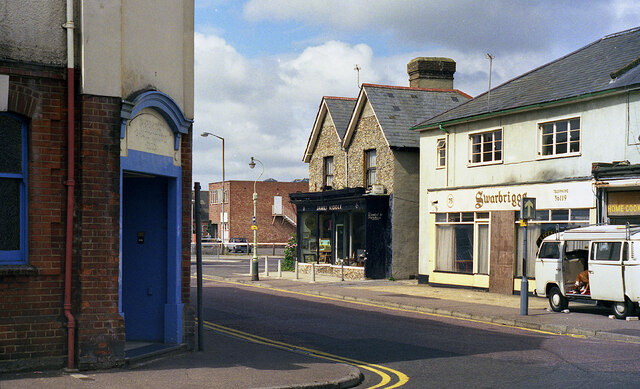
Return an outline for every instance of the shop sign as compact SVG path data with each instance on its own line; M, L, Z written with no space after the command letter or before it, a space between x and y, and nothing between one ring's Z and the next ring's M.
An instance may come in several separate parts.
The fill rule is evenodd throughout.
M382 213L377 213L369 212L368 215L368 219L374 221L378 221L382 219Z
M640 215L640 192L634 191L630 192L609 192L608 195L607 212L608 216L629 216Z
M344 209L341 207L343 206L339 204L337 205L323 205L317 206L316 210L319 211L338 211Z
M523 198L528 197L537 198L537 209L595 208L595 199L591 181L576 181L560 183L487 187L482 187L470 189L446 190L432 191L428 193L428 203L432 205L431 212L495 211L520 210Z

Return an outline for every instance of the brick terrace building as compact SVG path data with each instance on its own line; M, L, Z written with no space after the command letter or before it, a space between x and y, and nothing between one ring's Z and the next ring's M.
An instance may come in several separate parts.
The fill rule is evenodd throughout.
M189 306L190 272L191 119L193 115L193 0L116 0L99 4L93 2L42 0L35 9L30 2L11 0L2 5L6 17L0 19L0 132L3 136L0 151L0 371L48 367L100 368L124 365L126 342L135 340L167 344L190 343L193 338L193 309Z
M296 232L296 210L289 200L289 193L307 192L309 187L308 182L280 182L258 181L256 185L256 191L258 195L257 211L258 243L283 243L288 241L292 233ZM230 238L246 238L248 242L253 242L253 232L251 228L253 213L253 201L254 181L225 181L225 191L225 243ZM222 182L209 183L210 198L209 217L218 233L218 237L223 238L220 224L222 212Z

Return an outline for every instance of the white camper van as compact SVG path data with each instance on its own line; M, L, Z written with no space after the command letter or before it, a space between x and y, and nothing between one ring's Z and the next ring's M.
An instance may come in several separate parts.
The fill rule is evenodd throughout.
M543 240L538 251L535 264L536 294L540 296L547 296L552 310L557 312L566 309L570 300L594 300L606 305L612 305L614 315L621 320L636 313L640 299L640 227L633 227L613 225L603 225L578 228L552 234Z

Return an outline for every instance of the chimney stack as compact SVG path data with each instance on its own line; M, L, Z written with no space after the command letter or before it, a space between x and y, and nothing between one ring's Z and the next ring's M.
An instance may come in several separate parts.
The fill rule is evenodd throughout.
M456 65L455 61L449 58L435 57L418 57L410 61L407 65L407 72L409 76L409 83L410 87L429 89L453 89L453 75L456 69Z

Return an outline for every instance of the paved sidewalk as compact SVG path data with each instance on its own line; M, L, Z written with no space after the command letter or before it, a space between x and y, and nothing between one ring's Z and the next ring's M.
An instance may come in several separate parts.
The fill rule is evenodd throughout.
M352 366L323 360L304 355L246 341L205 330L205 352L189 352L156 360L136 368L106 370L91 372L65 373L60 371L36 373L32 372L0 375L0 389L31 389L44 388L51 389L82 388L101 389L124 388L218 388L226 389L249 388L344 388L354 386L361 381L360 371Z

